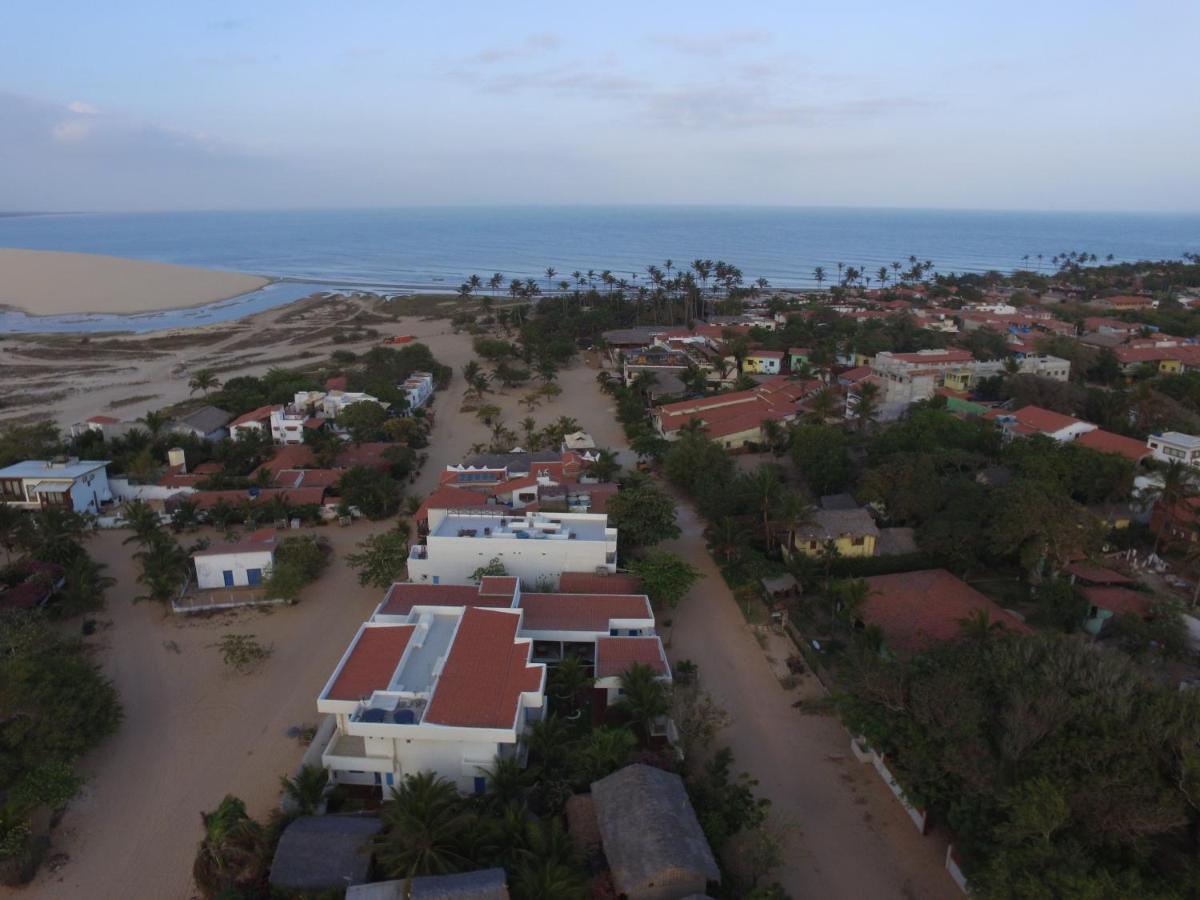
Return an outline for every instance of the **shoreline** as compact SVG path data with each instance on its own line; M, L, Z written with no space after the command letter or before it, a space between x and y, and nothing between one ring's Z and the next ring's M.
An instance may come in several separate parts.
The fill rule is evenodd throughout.
M251 294L276 283L277 279L265 276L95 254L0 248L0 310L32 318L103 316L133 316L181 311L223 303Z

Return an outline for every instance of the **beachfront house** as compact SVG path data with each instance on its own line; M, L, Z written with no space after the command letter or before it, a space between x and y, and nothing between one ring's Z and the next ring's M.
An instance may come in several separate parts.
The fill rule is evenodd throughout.
M304 444L304 433L321 429L325 423L323 418L314 412L319 402L325 397L322 392L297 392L291 404L272 407L269 426L273 442L282 445L291 445Z
M125 436L135 429L144 428L144 424L134 421L125 421L117 417L99 414L87 418L84 422L72 424L70 432L73 437L79 437L89 432L98 433L106 440Z
M52 460L28 460L0 469L0 501L24 509L36 509L56 506L79 512L98 513L102 504L113 500L107 476L107 461L60 457Z
M462 792L477 792L495 756L525 758L520 742L528 724L542 717L546 668L573 657L596 673L591 700L593 721L600 721L608 707L620 698L620 677L635 663L648 664L666 684L672 677L646 594L524 593L516 576L484 576L478 585L394 583L350 647L317 701L319 710L335 716L335 727L321 755L335 782L386 787L408 774L430 769L454 781ZM653 723L652 734L664 738L673 733L665 716Z
M617 571L617 529L608 527L606 513L538 512L524 513L501 508L484 508L470 509L427 509L428 533L423 544L414 545L409 552L408 570L411 580L433 584L467 584L477 570L486 567L494 560L503 566L507 574L518 577L528 585L542 584L556 586L563 571Z
M216 544L192 554L197 587L201 589L212 589L226 587L252 587L261 585L271 569L278 536L273 528L266 528L252 533L237 541Z
M498 757L523 759L520 742L527 724L542 717L547 667L530 661L532 640L519 637L520 610L465 607L415 606L403 621L371 621L362 625L317 699L318 711L335 716L336 726L321 758L335 783L379 786L383 794L407 775L430 771L453 782L461 792L482 794Z
M231 438L236 440L249 435L255 435L270 434L272 418L274 411L283 408L273 405L266 405L241 415L230 422L228 426Z

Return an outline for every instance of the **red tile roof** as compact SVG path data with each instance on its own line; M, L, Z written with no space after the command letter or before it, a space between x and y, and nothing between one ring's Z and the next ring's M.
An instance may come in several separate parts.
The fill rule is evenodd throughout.
M284 469L273 472L273 484L277 487L291 488L306 487L316 487L331 488L337 483L343 473L339 470L329 469Z
M991 420L1004 416L1013 416L1018 424L1029 430L1049 435L1074 425L1085 424L1082 420L1035 406L1030 405L1011 413L1004 410L993 410L983 416Z
M1082 435L1077 439L1077 443L1102 453L1121 455L1133 461L1138 462L1153 453L1144 442L1100 429L1096 429Z
M347 391L348 378L344 374L339 376L332 376L327 379L325 383L325 389L328 391Z
M108 424L118 424L122 421L116 417L105 415L95 415L85 420L89 423L99 424L103 425Z
M324 501L325 489L318 487L303 487L294 489L272 488L263 488L259 490L257 497L253 497L245 490L198 491L190 495L186 499L196 504L200 510L206 510L216 505L222 499L230 505L236 507L244 504L259 505L266 503L277 496L290 506L297 506L313 504L321 505Z
M560 577L558 590L562 593L614 594L637 594L643 592L642 581L637 575L622 573L617 573L601 575L589 572L564 572Z
M643 637L601 637L596 642L595 678L617 677L629 670L635 664L647 665L660 675L670 675L664 656L660 638L655 636Z
M423 721L427 723L464 727L508 729L515 725L520 693L540 691L544 685L545 666L529 664L531 642L516 639L519 616L509 612L468 607L461 619L443 670L437 682Z
M1132 583L1133 579L1113 570L1103 567L1090 565L1086 563L1080 562L1068 565L1064 571L1080 580L1096 585L1111 585Z
M511 593L507 598L495 596L481 596L477 587L470 585L429 584L404 582L393 584L389 589L378 611L382 615L407 616L415 606L437 606L441 607L474 606L497 608L509 608L512 602Z
M519 579L514 576L483 576L480 580L478 592L481 597L492 597L507 598L510 602L515 594L519 585Z
M1149 615L1152 600L1150 596L1124 587L1112 586L1103 586L1099 587L1084 587L1084 593L1087 599L1093 606L1110 611L1116 614L1129 613L1145 618Z
M415 625L388 625L364 626L335 681L326 694L327 699L357 701L368 696L375 690L382 690L388 687L415 630Z
M230 428L253 422L261 422L265 420L269 420L274 409L279 408L278 405L266 405L246 413L238 417L228 424Z
M768 359L782 359L784 355L783 351L773 350L754 350L749 353L747 357L758 357Z
M990 619L1001 623L1007 628L1020 633L1032 633L1030 627L1004 611L991 600L944 569L927 570L869 577L865 579L871 591L859 616L865 624L878 626L883 630L885 643L893 652L904 655L923 651L960 636L962 628L961 621L981 609Z
M645 595L540 593L523 593L518 604L524 611L524 629L539 631L568 631L607 632L611 619L637 619L653 621L654 615Z

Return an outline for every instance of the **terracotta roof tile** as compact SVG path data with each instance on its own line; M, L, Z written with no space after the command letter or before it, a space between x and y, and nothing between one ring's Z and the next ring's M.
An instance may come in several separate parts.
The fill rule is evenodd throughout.
M442 606L446 607L467 606L481 606L505 608L511 605L511 598L506 602L497 598L481 598L476 587L472 585L431 584L405 582L393 584L389 589L378 611L379 614L401 616L409 615L414 606Z
M1084 587L1084 593L1089 603L1099 608L1108 610L1116 614L1129 613L1145 618L1149 615L1152 599L1149 595L1123 587L1113 586L1104 586L1100 587Z
M609 630L610 619L641 619L653 621L654 617L646 595L541 593L523 593L518 604L524 611L524 629L540 631L574 631L603 632Z
M1133 583L1133 579L1119 572L1100 566L1093 566L1082 562L1069 564L1064 571L1080 580L1096 585L1112 585Z
M665 660L660 637L655 636L641 637L627 636L623 637L605 637L597 639L596 646L595 678L618 677L636 664L649 665L657 674L667 676L670 672Z
M1137 440L1100 429L1096 429L1081 435L1076 442L1088 448L1104 453L1120 455L1137 462L1153 453L1143 441Z
M415 630L415 625L380 625L376 626L364 626L335 681L328 691L326 697L335 700L357 701L375 691L387 688Z
M612 594L637 594L643 591L641 579L636 574L616 573L601 575L589 572L564 572L560 577L558 590L562 593Z
M280 407L277 405L266 405L246 413L234 419L229 425L230 428L253 422L260 422L270 419L272 411Z
M461 619L443 670L438 679L423 721L427 723L464 727L507 729L515 726L520 694L542 690L546 667L528 663L532 643L516 639L519 616L507 611L467 608Z
M869 625L877 625L882 629L887 646L897 654L911 654L930 649L940 643L954 639L962 633L961 621L977 611L984 611L991 620L999 622L1006 628L1022 633L1032 633L1030 627L1004 611L990 599L944 569L927 570L869 577L865 579L871 591L862 609L861 620Z

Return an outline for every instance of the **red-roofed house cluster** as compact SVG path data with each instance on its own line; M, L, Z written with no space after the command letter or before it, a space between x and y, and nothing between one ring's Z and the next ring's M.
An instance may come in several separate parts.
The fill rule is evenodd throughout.
M752 389L721 394L659 406L653 410L652 418L656 431L667 440L677 439L683 429L693 422L700 423L708 436L731 450L763 440L763 424L768 421L787 422L794 420L802 411L802 402L820 390L822 383L816 380L794 381L781 376L766 381Z
M985 414L984 418L995 422L1007 437L1025 437L1039 434L1061 442L1074 442L1102 453L1120 455L1136 463L1154 455L1149 443L1106 431L1093 424L1071 416L1034 406L1027 406L1015 411L996 409Z
M621 676L636 664L647 666L668 682L671 674L647 596L640 593L563 593L523 592L518 577L484 576L478 585L395 583L345 652L317 699L318 710L334 717L334 728L322 751L322 760L335 782L378 786L384 791L407 775L429 770L454 782L462 792L482 792L497 759L523 759L522 738L529 725L544 716L547 667L574 657L594 674L593 715L599 719L618 698ZM618 589L631 586L626 578L562 573L562 581L594 588L599 578L611 578ZM666 734L666 719L656 724L656 733Z

